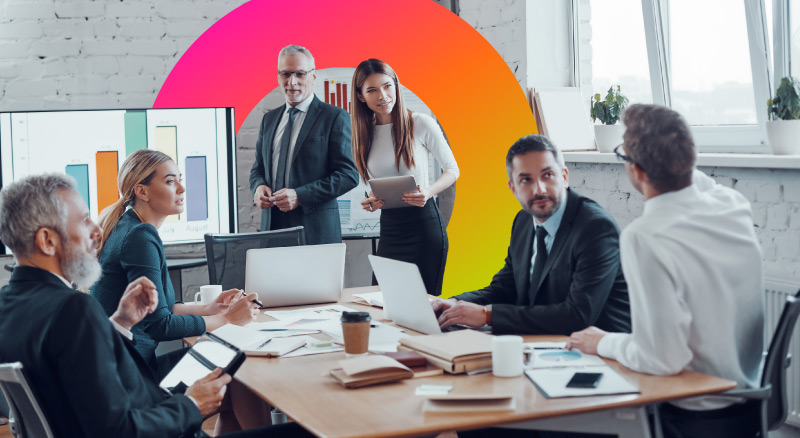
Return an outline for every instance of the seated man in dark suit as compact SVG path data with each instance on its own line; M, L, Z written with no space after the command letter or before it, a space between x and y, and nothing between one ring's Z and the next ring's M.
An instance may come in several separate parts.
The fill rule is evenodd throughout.
M172 395L161 389L149 367L133 347L130 329L157 306L157 295L154 284L144 276L130 284L123 295L117 310L109 320L97 301L89 295L72 289L70 282L87 288L100 276L100 268L96 256L97 243L101 230L90 218L88 209L75 189L75 181L61 173L27 177L4 188L0 193L0 238L14 253L18 263L8 285L0 290L0 362L21 362L35 394L56 437L175 437L199 435L203 418L215 412L219 406L231 377L218 369L188 388L185 393ZM307 432L296 426L270 431L295 436ZM238 433L230 436L265 436L263 430Z
M494 334L568 334L592 325L622 332L630 332L630 309L626 284L620 267L619 250L619 230L613 218L598 204L568 188L568 172L560 152L547 137L529 134L513 144L507 155L506 162L509 178L508 185L523 208L515 217L512 227L510 244L504 266L494 277L490 285L480 290L461 294L447 300L436 300L433 305L443 329L458 323L473 326L490 325Z

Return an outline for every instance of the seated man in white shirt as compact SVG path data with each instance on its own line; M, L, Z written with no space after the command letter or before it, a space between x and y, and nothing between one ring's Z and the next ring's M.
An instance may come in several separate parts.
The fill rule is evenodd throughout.
M710 178L694 168L696 153L689 127L679 114L665 107L650 105L631 105L623 115L625 127L624 142L616 151L633 185L646 199L642 216L631 223L622 233L620 242L622 267L629 289L633 327L631 334L607 333L594 326L572 334L568 346L616 360L635 371L659 375L675 374L685 369L734 380L741 386L757 385L763 346L764 306L761 294L763 277L762 254L755 232L749 203L740 193L717 184ZM665 437L755 437L759 422L758 405L725 398L708 396L674 401L661 409Z

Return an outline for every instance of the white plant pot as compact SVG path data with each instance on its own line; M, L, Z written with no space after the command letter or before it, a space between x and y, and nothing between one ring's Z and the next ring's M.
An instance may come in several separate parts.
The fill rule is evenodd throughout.
M771 120L766 123L767 136L774 155L793 155L800 154L800 120Z
M625 129L624 125L618 124L614 125L594 125L595 141L599 152L606 152L608 153L613 152L614 148L623 142L623 136Z

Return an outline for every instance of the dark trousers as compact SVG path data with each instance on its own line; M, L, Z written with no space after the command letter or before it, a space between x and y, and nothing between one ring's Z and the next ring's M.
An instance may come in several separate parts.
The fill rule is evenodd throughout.
M236 432L227 433L219 436L222 438L296 438L314 437L314 435L310 433L296 423L292 423L294 422L272 426L264 427Z
M745 403L738 403L722 409L706 411L695 411L683 409L670 404L663 404L659 409L664 438L754 438L759 431L760 419L760 404L756 401L750 401Z
M382 210L380 220L380 237L377 252L378 256L416 264L423 280L427 293L437 296L441 294L443 278L448 248L448 239L438 207L434 200L430 198L424 207L410 207ZM376 284L373 276L373 284Z

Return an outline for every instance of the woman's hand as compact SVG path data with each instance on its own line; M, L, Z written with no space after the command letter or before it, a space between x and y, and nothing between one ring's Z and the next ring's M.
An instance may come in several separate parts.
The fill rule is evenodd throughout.
M256 318L259 312L259 305L254 302L258 299L257 294L251 293L242 299L238 299L229 306L223 315L229 324L244 325L256 320Z
M423 189L419 186L417 186L417 192L413 192L404 194L402 198L402 201L410 205L418 207L424 207L427 201L431 196L431 192L427 189Z
M207 316L219 314L225 312L231 304L240 299L244 294L242 290L238 289L231 289L223 292L217 297L215 301L204 306L204 310L203 315L207 315Z
M372 192L370 192L369 197L362 200L361 203L363 209L371 212L375 211L379 209L384 205L384 201L380 199L376 198Z

